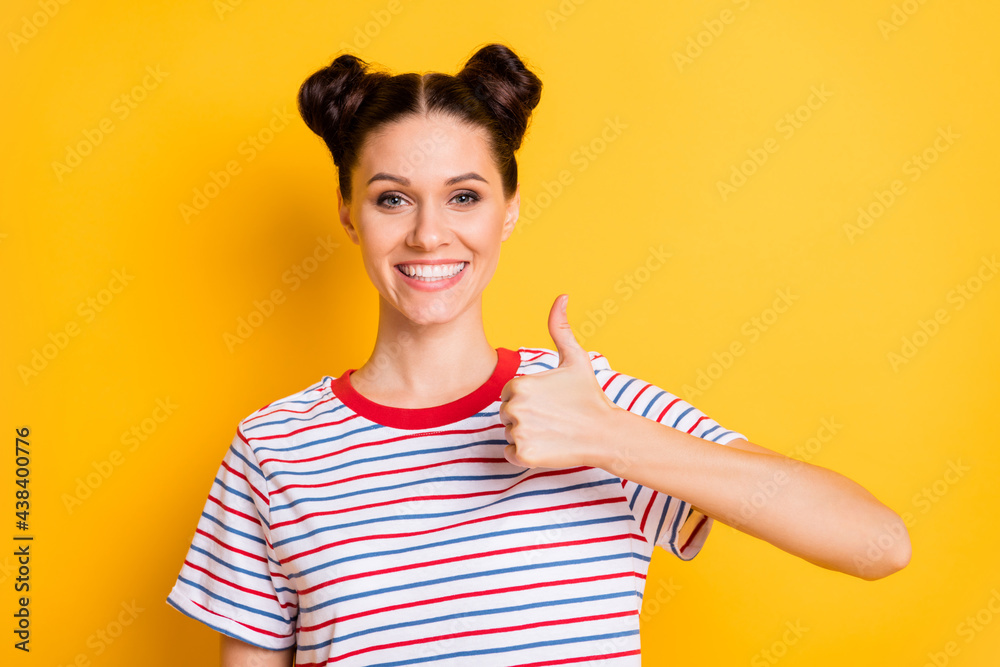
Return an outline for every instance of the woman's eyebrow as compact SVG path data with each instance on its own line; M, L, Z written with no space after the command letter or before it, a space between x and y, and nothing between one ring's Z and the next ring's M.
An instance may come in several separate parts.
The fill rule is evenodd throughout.
M378 172L367 181L367 185L377 180L387 180L397 182L405 186L411 185L409 179L384 172ZM462 181L472 179L481 181L488 184L488 181L476 172L469 172L451 178L445 181L444 186L450 186Z

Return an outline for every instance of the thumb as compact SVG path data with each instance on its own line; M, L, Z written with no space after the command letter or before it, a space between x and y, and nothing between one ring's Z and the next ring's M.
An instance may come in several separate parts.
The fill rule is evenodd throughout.
M568 295L563 294L557 297L550 311L548 322L549 333L559 354L559 367L580 364L590 365L589 356L577 340L569 324L566 310Z
M529 467L524 465L516 455L516 446L513 444L509 444L505 446L503 453L508 462L519 467Z

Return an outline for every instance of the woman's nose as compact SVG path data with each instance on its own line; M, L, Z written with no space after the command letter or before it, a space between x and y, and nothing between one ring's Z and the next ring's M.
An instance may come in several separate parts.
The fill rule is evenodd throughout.
M441 245L447 243L449 236L449 232L444 212L423 205L417 211L414 219L414 223L407 240L410 246L420 248L424 250L432 250Z

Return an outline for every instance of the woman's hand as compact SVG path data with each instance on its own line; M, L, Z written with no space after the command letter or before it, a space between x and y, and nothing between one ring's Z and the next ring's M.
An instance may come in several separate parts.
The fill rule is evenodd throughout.
M551 308L548 320L549 331L559 355L559 364L555 369L514 378L505 385L501 394L500 419L506 426L506 439L510 443L504 450L505 457L513 464L524 467L562 468L583 465L594 465L601 459L601 447L607 447L611 417L618 408L604 393L596 379L589 356L576 339L569 325L566 312L567 295L559 295Z

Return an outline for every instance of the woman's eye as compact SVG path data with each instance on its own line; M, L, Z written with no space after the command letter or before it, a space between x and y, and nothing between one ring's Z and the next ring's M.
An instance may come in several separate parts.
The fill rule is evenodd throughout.
M400 195L391 193L386 193L378 197L377 204L381 206L385 206L389 208L396 208L400 206L403 198ZM388 204L387 202L393 202Z
M464 201L458 202L464 205L469 205L479 200L480 198L476 193L469 191L456 194L454 199L464 198Z
M378 197L376 204L385 208L399 208L403 206L405 202L403 196L395 193L384 193ZM457 194L452 198L463 206L468 206L480 200L479 195L471 191L465 191Z

